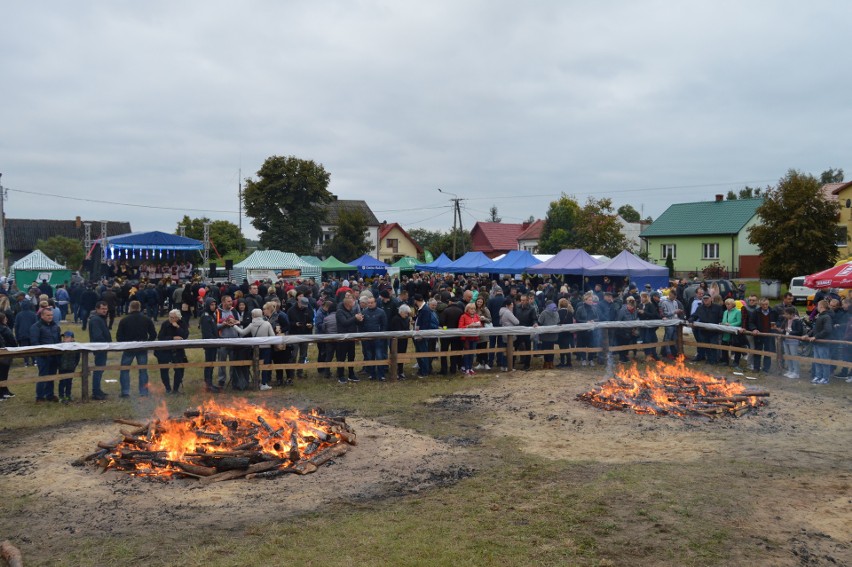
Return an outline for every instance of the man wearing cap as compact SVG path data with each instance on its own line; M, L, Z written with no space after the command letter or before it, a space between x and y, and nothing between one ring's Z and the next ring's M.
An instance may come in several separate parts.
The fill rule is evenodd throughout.
M310 300L306 297L300 296L296 304L288 310L287 314L290 325L289 335L309 335L313 334L313 324L314 314L309 305ZM292 345L293 352L296 362L301 363L307 362L308 347L309 343L303 342ZM303 378L303 371L299 369L296 374L298 378ZM287 370L288 379L292 378L293 370Z
M107 302L102 300L97 303L95 309L91 314L89 318L89 329L90 341L96 343L112 343L112 338L107 319L109 308ZM95 370L92 374L92 398L95 400L105 400L107 397L106 393L102 391L101 385L104 370ZM107 351L94 351L94 366L105 366L107 363Z
M29 336L31 345L49 345L61 342L61 329L54 319L53 309L42 309L39 313L39 318L30 328ZM39 376L49 376L58 374L59 364L61 355L43 355L35 357ZM36 402L58 402L59 398L54 393L54 381L41 381L36 384Z

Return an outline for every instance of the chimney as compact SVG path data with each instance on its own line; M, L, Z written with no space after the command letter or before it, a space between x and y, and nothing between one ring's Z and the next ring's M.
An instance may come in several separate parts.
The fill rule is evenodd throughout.
M721 194L716 194L715 197L716 202L721 202L724 200L724 196Z
M82 225L81 217L80 216L76 216L75 221L75 227L78 229L80 229Z

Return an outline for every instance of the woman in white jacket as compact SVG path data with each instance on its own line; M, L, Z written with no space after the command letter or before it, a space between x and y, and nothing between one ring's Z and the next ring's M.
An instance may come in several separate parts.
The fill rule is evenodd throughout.
M274 330L269 321L264 318L264 312L260 309L253 309L251 312L251 323L244 328L235 327L242 337L271 337L275 336ZM268 365L271 363L272 349L270 345L260 345L260 353L261 359L264 365ZM269 384L271 377L271 370L263 370L261 373L261 381L260 390L264 391L271 390L272 386Z

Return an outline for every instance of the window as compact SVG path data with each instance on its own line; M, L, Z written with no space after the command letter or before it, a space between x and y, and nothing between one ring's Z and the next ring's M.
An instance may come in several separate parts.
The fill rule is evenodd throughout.
M671 253L672 260L676 259L676 244L661 244L661 259L666 260Z
M719 243L705 243L701 245L703 249L702 254L702 258L705 259L715 260L719 259Z
M848 244L848 232L846 226L836 226L836 241L835 245L838 247L846 247Z
M390 239L386 239L386 248L393 252L394 253L398 253L399 251L399 240L397 239L392 239L388 238Z

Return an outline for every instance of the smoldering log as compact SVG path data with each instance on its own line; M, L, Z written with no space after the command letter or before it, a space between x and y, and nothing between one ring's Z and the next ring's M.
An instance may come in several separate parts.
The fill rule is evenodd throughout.
M204 461L208 462L220 472L235 470L245 470L252 464L250 459L246 457L226 457L218 459L212 459L208 456Z
M179 461L171 461L172 464L184 471L202 477L208 477L217 473L217 469L214 467L207 467L190 463Z
M71 466L77 467L82 466L86 463L100 458L107 454L108 449L100 449L99 451L80 457L71 462Z
M129 425L138 428L147 427L149 422L141 422L120 418L115 418L113 421L120 424Z
M102 441L97 443L97 447L104 449L111 450L118 446L118 445L124 441L124 435L111 441Z
M256 479L271 479L279 477L288 474L300 473L297 469L293 467L286 467L268 471L257 473L251 473L246 475L245 477L247 480Z

